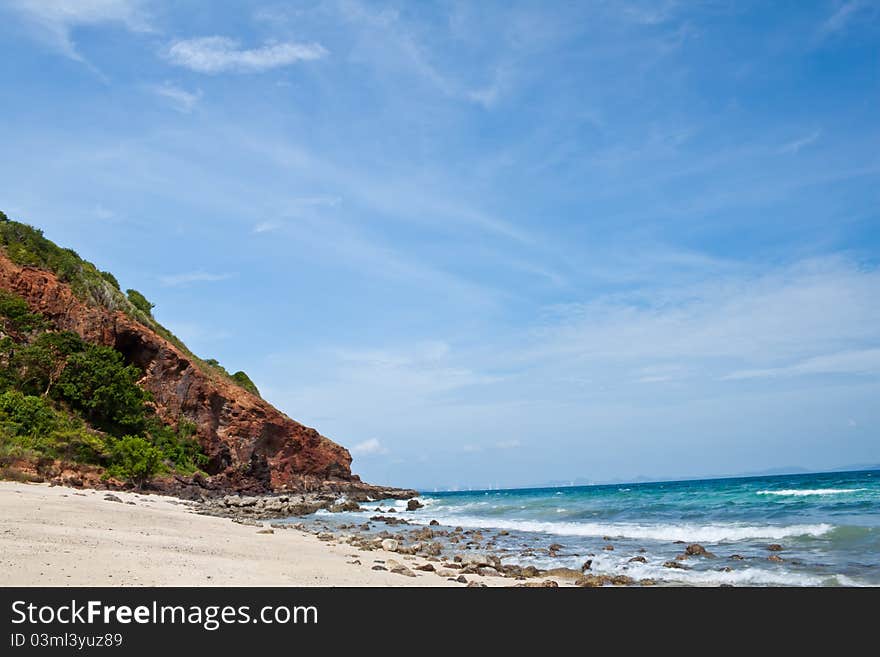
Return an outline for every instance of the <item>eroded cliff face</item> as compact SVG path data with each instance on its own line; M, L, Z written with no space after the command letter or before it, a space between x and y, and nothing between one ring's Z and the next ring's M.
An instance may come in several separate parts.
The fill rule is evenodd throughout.
M89 305L78 299L69 287L48 271L15 265L0 250L0 287L21 296L31 308L52 320L59 329L74 331L87 341L115 348L145 372L141 384L152 393L158 415L169 424L185 418L196 424L198 440L210 460L205 469L211 477L203 485L216 490L259 492L294 490L298 491L359 486L359 478L350 473L351 456L348 451L312 429L292 420L269 404L218 374L205 372L187 355L166 339L123 313Z

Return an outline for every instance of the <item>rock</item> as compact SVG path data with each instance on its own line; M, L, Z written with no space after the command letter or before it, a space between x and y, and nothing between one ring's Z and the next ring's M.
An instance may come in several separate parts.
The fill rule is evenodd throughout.
M641 586L652 586L656 585L656 581L652 579L648 578L646 578L638 581Z
M113 502L122 503L123 501L122 499L115 495L111 494L107 494L104 496L104 500Z
M607 545L603 547L603 550L608 551L614 551L614 546L612 545Z
M246 518L236 518L238 517L230 519L235 523L250 526L262 527L261 523L255 520Z
M379 565L375 565L371 567L371 570L378 571L388 571L386 570L388 569L383 566Z
M563 545L556 543L554 543L547 547L549 551L557 552L563 549Z
M777 555L773 554L768 557L768 561L775 562L779 563L783 562L783 559Z
M558 588L559 584L552 580L548 580L540 582L525 582L517 585L518 587L539 588Z
M606 575L600 575L590 574L575 581L575 585L579 587L584 587L588 588L601 587L611 583L612 582L612 578Z
M425 506L416 499L408 499L406 510L409 511L414 511Z
M738 554L734 554L730 556L729 559L734 560L740 560L738 561L744 560L744 556Z
M472 581L468 582L467 586L468 588L472 588L487 587L487 585L474 580L475 581Z
M418 571L432 572L436 571L434 565L430 563L426 563L415 567L414 569Z
M429 523L429 525L434 526L439 526L440 523L436 520L434 520L432 519Z
M612 578L612 584L619 586L627 586L631 585L635 583L634 579L628 576L624 575L617 575Z
M257 531L256 533L259 534L274 534L274 530L270 528L265 528L267 529L262 529Z
M633 557L628 560L629 563L636 563L634 562L643 563L647 563L647 559L643 556L639 555Z
M468 582L467 578L463 575L460 575L455 578L456 582L467 584Z
M401 575L410 577L414 577L416 576L414 572L404 565L394 560L389 559L386 563L386 566L390 572Z
M386 538L381 541L381 545L382 549L391 552L397 552L400 546L398 541L394 539Z
M545 576L556 577L565 579L580 580L583 576L582 572L574 569L566 568L554 568L546 570L543 574Z
M521 575L525 577L537 577L541 575L541 571L534 566L530 565L521 569Z
M468 552L461 555L460 562L463 566L468 567L468 566L472 567L491 566L492 562L489 557L489 556L483 553L473 552Z
M692 556L697 555L705 555L707 551L702 545L696 543L686 546L685 553Z
M440 569L435 571L438 576L446 578L454 578L455 574L454 571L446 569Z
M677 569L688 570L689 568L677 561L666 561L662 566L666 568Z
M481 567L477 569L477 574L483 576L487 576L496 577L501 576L501 573L493 567L489 566L484 566L486 567Z
M782 545L778 544L771 544L767 546L768 551L772 551L776 552L784 550L783 549Z
M723 572L728 573L726 572L731 572L734 570L730 567L728 566L726 566L719 569L719 572Z

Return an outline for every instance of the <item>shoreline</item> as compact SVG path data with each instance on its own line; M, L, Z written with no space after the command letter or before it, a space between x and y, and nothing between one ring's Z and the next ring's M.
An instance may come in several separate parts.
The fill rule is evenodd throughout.
M509 577L469 572L465 575L436 557L408 554L374 545L343 543L340 535L309 532L290 523L289 528L270 527L269 521L236 522L229 518L201 514L198 505L173 498L129 492L70 488L41 484L0 481L0 586L414 586L422 587L511 586L526 583ZM529 577L528 586L542 586L549 579L565 585L561 578Z

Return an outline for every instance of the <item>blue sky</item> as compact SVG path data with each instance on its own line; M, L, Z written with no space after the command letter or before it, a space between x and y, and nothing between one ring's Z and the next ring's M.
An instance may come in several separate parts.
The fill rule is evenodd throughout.
M555 480L685 476L799 466L816 469L880 461L880 2L865 0L798 2L285 2L202 3L125 0L6 0L0 4L0 140L0 208L88 258L157 303L156 316L200 354L251 374L267 400L353 450L355 470L369 481L422 487L515 486Z

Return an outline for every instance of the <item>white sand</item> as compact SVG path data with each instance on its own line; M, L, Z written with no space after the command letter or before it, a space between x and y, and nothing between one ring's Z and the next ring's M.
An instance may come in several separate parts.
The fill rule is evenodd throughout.
M37 484L0 482L0 586L115 586L119 585L172 586L463 586L430 572L418 572L415 578L371 569L376 559L394 559L411 568L424 560L411 561L399 555L381 551L366 552L345 544L329 544L303 531L280 528L270 535L257 534L258 527L239 525L227 519L199 515L173 498L117 492L112 493L132 505L104 500L105 491L81 490ZM515 582L507 578L467 576L468 580L476 579L492 586L509 586ZM361 565L347 563L359 558Z

